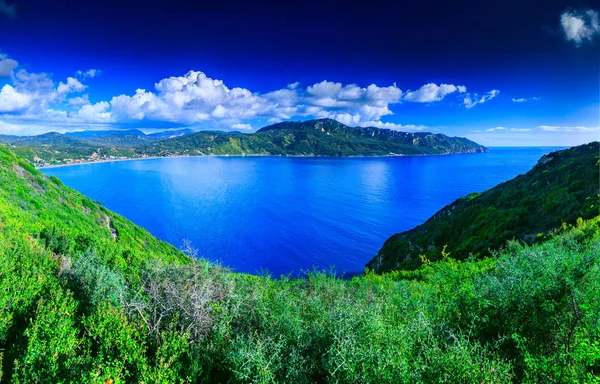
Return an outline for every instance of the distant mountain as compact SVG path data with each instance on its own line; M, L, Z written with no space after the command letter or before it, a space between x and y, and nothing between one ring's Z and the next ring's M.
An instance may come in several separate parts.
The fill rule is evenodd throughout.
M0 136L0 142L15 147L15 152L39 166L43 165L87 162L117 158L135 158L151 156L254 155L309 156L378 156L401 155L430 155L487 152L487 148L467 139L425 132L410 133L386 129L350 127L331 119L321 119L302 122L286 122L265 127L254 133L203 131L195 133L188 129L146 134L139 130L117 130L73 132L65 134L52 133L36 136Z
M0 135L0 143L9 145L22 146L37 146L41 145L50 146L58 146L56 145L65 146L84 146L86 143L78 138L54 132L52 132L34 136L18 136Z
M186 135L192 133L193 131L189 129L185 129L173 131L167 131L149 134L146 134L139 130L133 129L131 130L117 130L95 131L87 131L66 133L66 135L77 137L83 139L90 144L103 146L122 147L133 147L138 146L144 143L153 142Z
M148 134L146 135L149 137L159 139L167 139L192 134L194 131L190 129L178 129L180 130L165 131L156 133Z
M131 136L144 137L156 139L165 139L193 133L191 129L172 130L148 134L136 129L129 130L110 130L69 132L65 135L85 139L90 139L111 136Z
M168 154L209 155L280 155L303 156L377 156L400 155L420 155L487 152L486 148L465 138L451 137L441 134L422 132L415 133L403 132L386 129L350 127L331 119L322 119L302 122L288 122L271 125L249 134L210 132L201 132L151 144L140 148L145 153L155 155Z
M512 239L531 242L544 239L545 233L566 223L574 224L578 217L589 219L599 215L599 187L600 173L599 162L600 144L596 142L551 153L542 157L530 171L482 193L474 193L462 198L443 208L423 224L413 229L395 235L387 240L377 255L367 264L368 268L381 272L397 269L412 269L422 264L421 255L432 261L441 258L443 250L456 259L465 259L471 254L485 256L493 249L499 249Z
M134 129L130 130L112 130L90 131L85 131L69 132L65 134L69 136L85 139L91 139L109 136L146 136L142 131Z

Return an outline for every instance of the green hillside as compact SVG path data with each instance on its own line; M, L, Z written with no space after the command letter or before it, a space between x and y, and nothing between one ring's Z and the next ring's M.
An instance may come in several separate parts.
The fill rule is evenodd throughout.
M153 155L172 153L195 155L239 155L243 154L252 155L334 156L373 156L438 154L487 152L486 148L465 138L449 137L442 134L435 134L422 132L414 133L403 132L385 129L350 127L331 119L321 119L302 122L286 122L265 127L252 134L229 134L221 132L201 132L151 144L140 148L141 152Z
M378 272L400 269L412 269L422 264L422 257L431 260L439 259L443 248L455 258L463 260L471 255L480 256L490 255L490 251L504 246L507 240L516 239L530 243L544 239L547 232L565 223L574 224L577 218L589 219L600 214L599 196L600 190L600 147L598 142L551 153L541 158L532 170L482 193L475 193L462 198L443 208L422 225L408 231L394 235L386 241L379 253L366 266Z
M185 254L149 235L146 231L33 168L30 163L0 145L0 378L1 382L38 383L104 383L257 382L472 383L599 382L600 369L600 217L580 221L547 237L545 242L531 247L515 242L494 257L478 261L458 261L447 255L414 271L394 272L382 275L371 273L345 280L317 272L300 279L238 274L194 258L195 250L186 243Z
M187 129L146 135L138 130L89 131L60 134L54 132L36 136L12 136L0 135L0 143L8 145L18 154L38 166L43 166L107 160L118 158L141 158L151 156L165 157L184 155L194 156L211 155L277 155L300 156L372 156L468 153L487 152L486 148L467 139L429 133L409 133L384 129L349 127L329 118L302 122L291 122L276 124L263 128L255 133L243 134L238 132L206 131L194 133Z

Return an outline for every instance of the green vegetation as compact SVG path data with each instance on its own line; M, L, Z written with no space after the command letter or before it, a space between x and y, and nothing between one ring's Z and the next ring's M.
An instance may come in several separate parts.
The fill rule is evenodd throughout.
M487 383L600 382L600 217L579 220L548 235L545 242L531 246L516 241L482 261L458 261L444 251L439 262L428 262L415 271L397 271L381 275L370 272L346 281L317 271L299 279L244 275L196 259L193 247L185 243L182 252L150 236L147 232L65 186L57 178L47 177L0 145L0 379L7 382L117 383L128 382L292 382ZM548 162L549 172L557 163Z
M288 122L276 124L263 128L252 134L230 134L219 132L201 132L151 144L140 148L143 153L154 155L169 154L173 153L195 155L243 155L339 156L371 156L467 153L486 152L486 148L464 138L450 137L441 134L400 132L385 129L350 127L331 119L322 119L303 122Z
M105 160L117 158L131 158L140 157L134 148L143 144L167 139L191 133L189 130L168 131L147 135L138 130L121 130L119 131L92 131L74 132L63 134L53 132L36 136L14 136L0 135L0 143L11 146L16 154L39 166L71 163L79 161L90 161Z
M378 272L400 269L411 269L420 266L423 260L438 260L443 250L450 253L453 258L463 260L471 256L488 256L490 252L505 245L508 240L515 239L529 243L545 240L547 233L565 223L574 224L577 218L589 219L598 215L600 211L599 197L600 189L599 142L589 144L551 153L542 157L534 168L528 172L482 193L475 193L462 198L443 208L422 225L408 231L397 234L388 239L376 257L368 263L368 267Z
M117 147L110 146L110 140L104 144L56 133L49 133L37 136L4 136L0 135L0 143L10 146L15 153L37 166L41 166L61 164L66 164L75 161L91 161L102 158L106 159L122 157L127 158L134 156L134 152L131 148Z
M98 161L119 158L141 158L151 156L164 157L186 155L192 156L213 155L280 155L303 156L372 156L441 154L486 152L486 148L464 138L450 137L441 134L423 133L410 133L374 128L361 128L349 127L330 119L322 119L303 122L287 122L266 127L255 133L249 134L206 131L193 134L188 130L184 130L146 135L137 130L95 132L91 131L65 134L51 133L32 137L4 136L0 135L0 143L12 146L15 152L38 166Z

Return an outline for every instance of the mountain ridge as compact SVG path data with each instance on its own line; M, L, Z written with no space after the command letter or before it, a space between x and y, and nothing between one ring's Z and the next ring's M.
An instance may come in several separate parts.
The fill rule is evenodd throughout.
M190 135L152 144L143 149L149 154L173 153L195 155L222 154L237 155L250 154L306 156L367 156L426 155L460 153L477 153L488 152L487 148L465 138L448 136L441 134L404 132L377 128L350 127L331 119L319 119L314 120L279 123L264 127L253 133L245 134L218 133L201 131Z
M221 155L321 156L388 156L411 155L433 155L463 153L487 153L487 148L465 138L447 136L439 133L421 132L406 132L370 127L350 127L331 119L319 119L304 121L279 123L264 127L253 133L210 131L191 132L187 130L170 131L146 135L138 130L77 132L64 134L51 133L35 136L0 136L0 142L14 147L18 154L41 166L89 162L104 160L153 157Z

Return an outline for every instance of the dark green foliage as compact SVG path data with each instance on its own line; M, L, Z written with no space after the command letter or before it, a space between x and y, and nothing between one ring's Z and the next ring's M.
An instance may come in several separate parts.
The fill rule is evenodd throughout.
M291 122L281 123L266 127L252 134L230 134L219 132L201 132L155 143L139 148L139 152L150 155L178 154L201 155L271 155L306 156L363 156L412 155L486 152L486 148L464 138L450 137L441 134L423 133L409 133L383 129L350 127L331 119L322 119L303 122Z
M450 137L441 134L400 132L386 129L349 127L330 119L323 119L303 122L287 122L266 127L253 134L229 133L218 131L206 131L193 134L188 130L184 130L147 135L137 130L82 132L64 134L52 133L36 136L0 136L0 142L12 146L15 153L40 166L125 158L139 158L151 156L202 155L279 155L302 156L371 156L470 153L486 152L486 148L464 138Z
M490 254L489 250L500 249L509 240L516 239L530 243L542 240L547 232L565 223L574 224L577 218L589 219L600 214L599 191L600 170L599 161L600 146L597 142L551 153L543 157L532 170L482 193L471 194L445 207L423 224L411 230L397 234L388 239L376 257L366 266L379 272L397 269L410 269L418 267L422 263L421 255L430 260L438 260L445 245L453 258L466 259L469 255L486 256Z
M319 271L298 279L238 274L194 258L196 252L186 243L185 254L150 236L146 231L42 174L0 146L0 377L3 381L96 383L247 382L483 383L599 382L600 374L600 217L578 220L545 237L545 242L533 246L513 241L505 249L479 261L459 261L446 249L440 250L440 262L428 262L415 271L396 271L381 275L370 272L346 281Z

